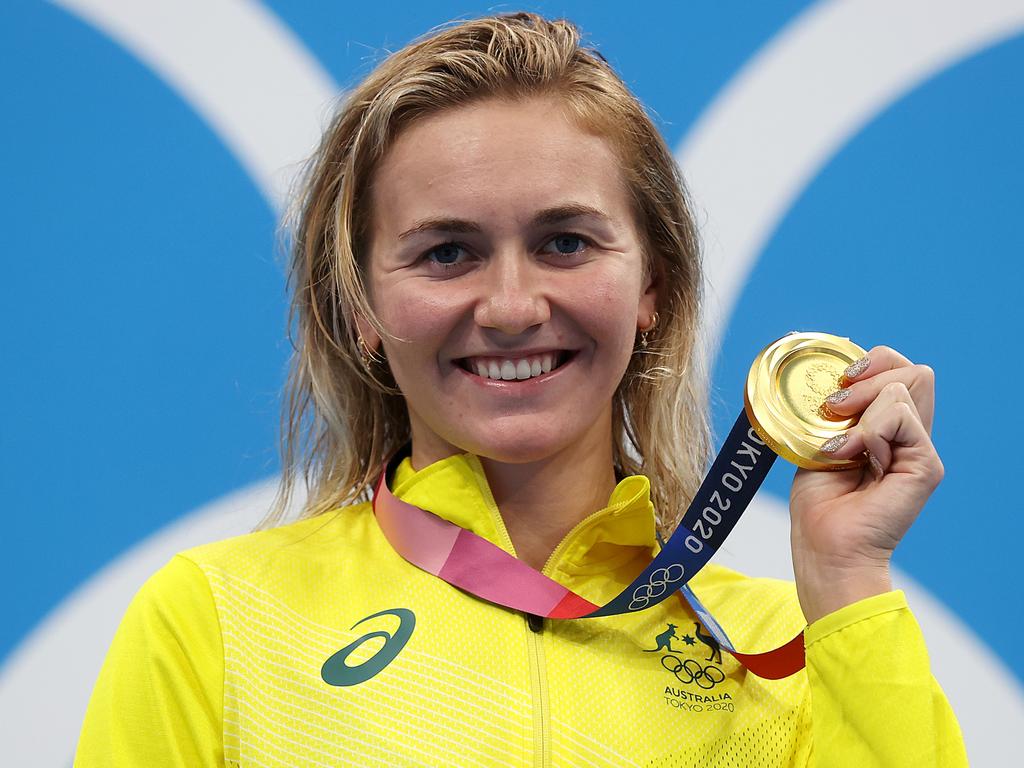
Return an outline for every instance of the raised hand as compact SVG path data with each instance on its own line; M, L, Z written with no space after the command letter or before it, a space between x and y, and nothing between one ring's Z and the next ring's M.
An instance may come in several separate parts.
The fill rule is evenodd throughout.
M934 412L934 373L927 365L916 365L892 348L879 345L847 369L842 388L828 397L825 405L837 415L861 414L857 426L823 444L822 451L834 457L847 458L867 454L868 462L861 468L834 472L797 470L792 486L790 500L793 561L800 604L809 623L851 602L892 589L889 566L892 553L945 473L930 436Z

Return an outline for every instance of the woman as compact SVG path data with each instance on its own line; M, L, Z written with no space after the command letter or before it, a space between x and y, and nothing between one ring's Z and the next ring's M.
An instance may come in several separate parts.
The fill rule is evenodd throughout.
M295 207L291 273L298 333L287 411L283 507L302 469L310 487L303 520L181 553L149 580L131 604L96 685L79 746L77 765L965 765L956 719L931 675L920 630L888 576L891 553L941 478L943 469L931 441L933 373L886 347L876 347L847 371L847 386L828 399L836 414L861 414L859 425L821 448L837 457L871 456L870 470L796 474L791 500L796 585L751 578L709 564L690 583L743 650L774 647L805 625L806 670L780 680L759 679L722 650L684 601L670 600L636 614L571 621L545 620L491 604L406 561L384 533L368 499L388 457L412 443L384 484L399 499L496 545L600 606L622 591L658 552L656 529L669 534L696 490L708 458L704 373L697 363L700 269L694 224L671 155L642 108L598 53L580 47L576 28L524 13L459 23L395 53L348 96L313 160Z

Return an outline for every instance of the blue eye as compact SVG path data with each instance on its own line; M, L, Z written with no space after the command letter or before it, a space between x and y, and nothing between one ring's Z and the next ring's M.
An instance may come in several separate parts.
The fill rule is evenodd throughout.
M578 255L587 247L587 242L583 237L572 234L561 234L553 238L549 241L549 245L554 245L556 255L569 256Z
M433 262L443 267L449 268L457 265L462 247L456 243L448 242L439 245L424 254L424 258Z
M570 235L562 235L554 239L555 245L559 252L565 254L569 254L573 253L577 250L577 246L582 244L581 238Z

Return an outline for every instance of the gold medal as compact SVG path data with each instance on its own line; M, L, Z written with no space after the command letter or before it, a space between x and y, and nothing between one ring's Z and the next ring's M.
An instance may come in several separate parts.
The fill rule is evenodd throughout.
M744 392L745 409L751 424L766 444L780 456L802 468L816 470L836 470L852 468L864 463L866 458L837 459L821 452L820 447L824 441L854 426L859 419L838 417L829 412L824 403L826 397L841 387L844 369L867 353L847 338L816 332L793 332L766 346L752 363Z

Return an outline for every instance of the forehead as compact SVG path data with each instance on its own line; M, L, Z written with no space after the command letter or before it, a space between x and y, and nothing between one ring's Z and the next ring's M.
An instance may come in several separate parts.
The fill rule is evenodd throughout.
M489 100L436 113L412 123L399 134L373 175L371 195L375 228L379 233L397 229L412 219L435 215L456 215L483 220L501 218L504 223L528 219L532 212L572 200L599 208L612 217L624 221L629 217L628 198L617 153L610 140L582 129L564 115L557 98L536 98L523 101Z

